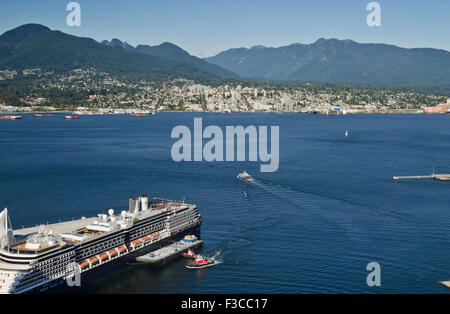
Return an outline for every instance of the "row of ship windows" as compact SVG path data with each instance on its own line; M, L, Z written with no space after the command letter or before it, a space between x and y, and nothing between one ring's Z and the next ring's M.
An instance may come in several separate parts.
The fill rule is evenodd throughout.
M9 273L5 272L7 273L0 272L0 277L15 277L21 275L20 273Z
M179 224L177 224L171 225L171 231L177 230L177 228L179 228L183 225L193 225L195 224L195 220L191 220L191 221L185 223Z
M72 251L70 252L57 257L44 261L43 261L38 265L40 266L44 266L49 264L53 264L54 262L69 258L71 258L69 257L75 253Z
M193 215L185 215L181 216L177 216L170 221L179 221L189 219L193 219L196 217Z
M24 284L21 288L24 288L30 285L37 284L35 283L40 282L50 279L48 278L53 278L55 275L63 273L67 270L67 264L63 264L63 265L56 266L49 268L45 269L45 270L41 269L41 273L39 275L28 278L21 283Z
M171 222L171 227L173 226L182 224L187 223L191 223L196 221L196 219L192 219L188 221L182 220L175 220Z
M163 229L165 222L163 221L152 225L138 230L134 232L133 233L132 238L137 237L135 236L139 237L153 232L156 231Z
M60 269L64 269L66 268L69 261L64 262L66 263L59 263L55 265L43 266L45 267L40 268L41 272L45 274L46 275L54 273L54 271Z
M67 272L67 266L72 261L68 258L64 259L66 260L50 265L47 265L43 267L39 267L38 269L40 273L38 273L30 278L26 277L28 278L24 281L28 281L31 283L37 281L35 280L41 278L46 279L50 278L56 274Z
M88 248L86 249L80 254L82 258L93 255L97 252L101 252L108 249L113 248L120 245L124 242L124 236L120 236L122 237L115 238L107 242L102 243Z
M38 269L42 271L40 272L47 272L50 270L55 268L60 266L53 266L56 265L60 265L64 263L68 263L70 261L70 257L66 257L62 258L57 257L57 258L45 262L45 264L42 264L38 266Z

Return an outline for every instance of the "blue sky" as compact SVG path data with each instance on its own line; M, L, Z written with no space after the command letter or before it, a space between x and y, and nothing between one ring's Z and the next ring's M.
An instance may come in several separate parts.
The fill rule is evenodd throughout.
M93 38L99 41L106 39L118 38L133 45L142 44L155 45L165 41L173 42L195 55L202 57L213 55L225 49L258 45L276 47L293 43L310 43L322 38L351 39L360 42L375 42L393 44L404 47L429 47L450 50L450 0L379 0L381 7L381 27L369 27L366 23L367 12L366 7L371 0L232 0L225 1L213 0L77 0L81 7L81 27L67 27L66 22L68 0L46 0L32 1L20 0L8 1L2 0L0 6L0 33L26 23L39 23L74 35Z

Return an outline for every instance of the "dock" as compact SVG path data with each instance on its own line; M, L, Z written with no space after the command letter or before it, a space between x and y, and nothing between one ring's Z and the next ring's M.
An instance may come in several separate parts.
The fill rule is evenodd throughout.
M396 182L400 180L403 180L414 179L418 181L419 181L422 179L432 179L440 181L450 181L450 174L432 174L430 175L409 176L394 176L393 179Z
M194 250L201 247L203 243L203 240L198 240L191 242L187 242L183 240L173 243L151 252L138 257L136 257L136 261L151 264L155 266L160 266L165 264L179 257L189 249Z

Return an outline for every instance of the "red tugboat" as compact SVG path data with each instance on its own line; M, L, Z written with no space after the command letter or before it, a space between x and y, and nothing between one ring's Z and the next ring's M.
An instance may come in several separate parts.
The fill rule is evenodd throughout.
M193 259L195 257L195 253L190 249L188 249L188 251L182 254L184 256L182 257Z
M80 116L78 115L67 115L69 116L64 116L64 119L80 119Z
M191 269L199 269L211 266L218 264L214 259L208 259L204 257L201 255L196 255L193 261L187 264L186 267L186 268Z
M32 116L37 117L51 117L54 115L50 114L35 114Z

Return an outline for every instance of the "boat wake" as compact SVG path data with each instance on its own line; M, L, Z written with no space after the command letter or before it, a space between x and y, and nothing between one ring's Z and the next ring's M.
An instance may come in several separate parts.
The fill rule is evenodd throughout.
M350 213L355 211L367 213L368 209L361 205L350 202L340 199L332 198L311 192L301 191L291 187L264 180L253 179L251 183L261 191L252 193L253 197L249 199L256 208L266 224L274 224L279 223L283 219L299 219L308 213L320 217L320 221L324 222L332 229L338 228L344 231L349 237L362 239L366 236L366 232L361 229L355 216ZM278 216L274 216L272 211L264 206L264 204L268 197L273 201L273 197L288 205L287 207L280 204L279 210L286 209L280 217L281 212L277 211ZM298 211L291 211L292 207L298 209Z
M210 257L207 258L215 262L215 264L219 264L223 263L222 256L223 251L221 250L216 250L216 252Z

